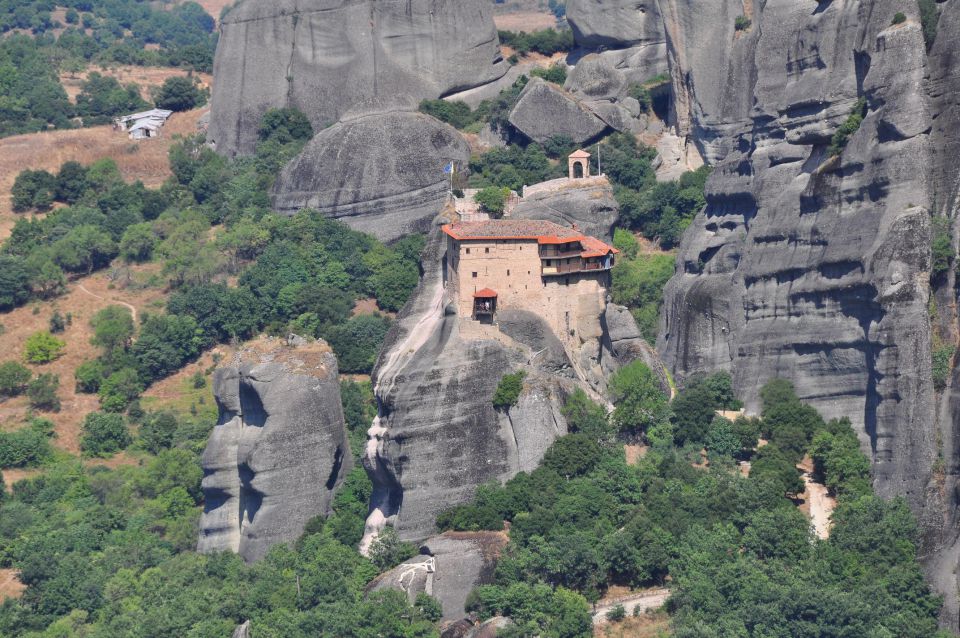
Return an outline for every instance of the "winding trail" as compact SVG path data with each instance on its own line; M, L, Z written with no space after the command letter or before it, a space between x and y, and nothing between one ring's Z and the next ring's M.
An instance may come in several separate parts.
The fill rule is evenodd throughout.
M78 283L77 288L81 291L90 296L100 300L106 301L120 305L130 310L132 314L132 318L135 325L138 317L137 309L131 304L115 299L109 299L95 293L86 288L83 284Z

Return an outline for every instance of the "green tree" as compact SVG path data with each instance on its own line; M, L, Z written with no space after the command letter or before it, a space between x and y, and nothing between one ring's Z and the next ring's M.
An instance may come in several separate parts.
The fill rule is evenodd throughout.
M25 367L14 361L8 361L0 364L0 396L11 397L21 394L25 391L32 376L31 372Z
M197 81L193 78L181 76L166 79L154 96L156 107L173 111L186 111L203 105L206 101L206 97L199 87Z
M114 453L126 448L132 441L126 424L122 415L106 413L90 413L85 418L82 426L81 447L84 453L90 456L102 456Z
M0 255L0 311L8 311L24 303L29 299L31 292L31 273L24 264L22 259L12 256Z
M66 343L46 331L41 331L33 334L25 340L24 349L24 358L27 363L36 364L44 364L52 362L62 356Z
M179 424L175 415L170 412L163 411L150 413L145 416L140 426L138 434L140 443L142 447L153 454L158 454L163 450L172 447Z
M106 371L103 362L96 358L95 360L87 361L77 367L74 374L75 378L77 392L86 393L95 393L99 391L102 382Z
M135 332L135 328L131 311L124 306L110 305L100 310L91 318L90 323L94 333L91 339L92 344L103 349L104 355L108 360L115 358L117 354L126 350L131 344Z
M612 418L614 423L621 432L634 433L645 433L669 417L668 400L660 388L659 381L650 369L642 362L636 361L623 368L614 375L610 382L610 390L615 406Z
M57 394L59 387L59 376L48 373L44 373L39 375L28 384L27 389L27 394L31 408L38 410L52 412L59 412L61 408L61 402Z
M110 375L102 381L98 392L101 408L107 412L123 412L134 400L138 398L144 389L136 370L129 368L123 368Z
M345 324L332 329L324 335L337 355L341 371L349 373L369 373L374 364L381 345L390 326L390 320L378 314L372 315L362 315L350 318Z
M146 222L128 226L121 239L119 246L119 253L122 258L129 263L142 263L150 260L158 241L150 223Z
M492 398L492 402L495 408L506 410L517 405L521 393L523 388L523 380L526 375L525 371L521 370L517 372L503 375L496 388Z
M474 196L474 200L480 207L494 218L498 218L502 216L505 210L506 203L510 195L510 189L506 187L499 187L489 186L478 191Z

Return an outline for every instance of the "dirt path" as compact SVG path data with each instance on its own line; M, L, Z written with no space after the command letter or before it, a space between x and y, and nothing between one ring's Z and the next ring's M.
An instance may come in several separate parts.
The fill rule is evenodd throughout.
M670 594L669 589L654 589L614 599L600 601L596 604L592 613L593 624L596 625L608 622L606 617L607 613L618 605L623 605L627 616L632 616L636 610L638 614L654 610L663 606Z
M77 286L79 290L97 299L110 302L124 307L131 311L133 321L136 325L138 315L137 314L137 310L133 305L116 299L109 299L90 291L82 284L78 283Z
M805 456L801 463L796 467L803 472L802 478L805 486L803 502L799 507L810 518L816 534L821 539L828 539L830 531L832 514L836 506L836 500L828 494L827 487L815 481L812 476L813 462L809 456Z
M19 572L12 569L0 569L0 602L7 598L19 598L25 589L25 586L18 580Z

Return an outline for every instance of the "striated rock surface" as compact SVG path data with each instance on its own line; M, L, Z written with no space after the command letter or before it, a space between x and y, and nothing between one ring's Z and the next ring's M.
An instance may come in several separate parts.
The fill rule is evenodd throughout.
M935 397L931 374L930 268L931 212L950 213L956 199L956 161L944 162L956 147L956 90L960 88L948 28L958 26L956 5L945 4L938 42L948 41L927 58L916 6L901 0L878 0L868 3L822 3L816 12L795 3L754 4L751 29L736 33L733 20L744 11L741 3L686 3L669 0L659 5L665 20L679 132L692 135L704 157L716 166L707 186L707 206L685 234L677 262L678 273L667 287L658 349L679 378L701 371L729 370L751 413L759 408L758 388L776 376L793 381L801 397L829 417L849 415L872 462L875 488L883 496L905 495L922 522L931 581L947 596L946 619L956 628L956 471L956 446L938 449ZM833 135L859 104L865 103L865 118L838 158L827 153ZM938 454L945 455L949 486L933 472ZM949 401L941 413L941 441L948 438ZM897 11L908 16L904 25L890 25ZM956 299L944 296L952 310ZM955 326L945 337L955 339Z
M443 611L443 620L458 620L465 616L465 603L472 589L479 585L492 583L497 559L509 540L504 532L449 532L430 538L422 543L419 555L408 560L377 578L368 590L396 589L406 593L410 603L414 602L418 594L427 593L439 601Z
M658 3L652 0L569 0L566 9L567 18L575 37L577 44L588 47L627 47L635 45L659 44L664 42L663 22L660 18Z
M518 130L532 140L541 143L554 136L566 136L579 144L596 137L607 128L607 124L595 115L575 98L558 87L540 78L534 78L525 87L509 116L510 123Z
M352 465L341 404L337 360L325 342L289 346L275 339L264 338L239 351L231 365L215 372L214 389L221 415L202 456L205 508L200 523L199 552L236 551L247 561L259 560L275 543L296 541L310 517L328 513L333 494Z
M612 236L612 229L619 216L619 205L614 197L611 185L605 178L594 178L583 180L557 180L557 188L527 193L510 215L514 218L525 219L547 220L567 227L575 224L586 234L597 237L609 242Z
M604 356L604 365L610 375L622 367L639 360L652 370L659 380L660 389L669 396L672 392L666 367L656 350L647 343L628 308L609 303L603 316L605 339L604 346L611 356Z
M369 233L387 241L426 230L431 219L439 213L446 199L449 188L449 176L444 173L444 167L452 161L465 166L470 156L469 147L459 132L450 126L416 111L416 102L410 99L393 98L389 100L369 101L347 113L337 124L318 133L283 170L277 180L273 192L274 208L279 212L293 214L305 208L315 208L329 217L342 220L356 230Z
M305 113L317 131L339 120L348 109L367 98L405 93L418 98L435 98L496 80L507 72L508 66L501 58L491 3L468 0L246 0L230 12L223 22L214 67L212 114L208 140L215 142L218 151L229 156L253 152L261 117L269 108L294 107Z

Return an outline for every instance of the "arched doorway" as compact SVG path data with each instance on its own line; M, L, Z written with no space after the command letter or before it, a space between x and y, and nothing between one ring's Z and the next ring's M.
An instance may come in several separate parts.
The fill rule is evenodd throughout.
M584 177L584 170L582 162L577 161L573 163L573 179L580 179Z

